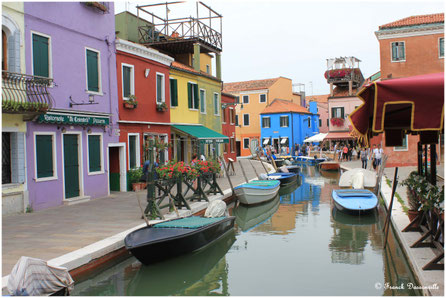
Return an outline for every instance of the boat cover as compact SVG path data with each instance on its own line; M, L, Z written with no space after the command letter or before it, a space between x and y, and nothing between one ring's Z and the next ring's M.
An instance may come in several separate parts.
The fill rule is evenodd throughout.
M225 218L225 217L208 218L196 216L192 216L190 217L183 218L176 220L168 221L156 224L152 227L157 228L176 228L195 229L214 223L219 221Z
M342 187L351 187L352 185L353 176L358 172L362 172L364 176L364 187L367 188L374 187L376 184L377 179L376 174L376 172L360 168L354 168L356 169L349 170L343 173L342 174L339 181L339 186Z
M368 190L354 189L348 189L344 190L335 190L336 194L340 197L346 198L347 197L369 197L373 196L373 194L372 192Z
M205 212L205 213L204 217L211 218L222 217L225 215L226 209L226 203L221 200L215 200L211 202L210 203Z
M66 268L62 267L49 266L46 261L39 259L22 256L13 268L9 276L7 287L9 294L15 296L48 296L66 287L69 293L74 288L74 281Z
M280 181L276 180L257 180L253 181L250 181L252 182L242 184L234 188L235 189L246 187L248 188L261 189L269 189L277 187L280 183Z

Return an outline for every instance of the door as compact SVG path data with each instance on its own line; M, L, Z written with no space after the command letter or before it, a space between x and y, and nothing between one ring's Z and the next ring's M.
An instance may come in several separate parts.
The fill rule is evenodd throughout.
M120 184L121 177L120 172L120 162L119 153L120 147L109 147L109 181L110 191L121 191Z
M259 143L258 139L251 139L251 145L250 147L251 153L255 153Z
M236 152L237 156L240 156L241 154L241 143L240 141L236 141Z
M66 199L79 196L79 172L78 135L70 134L63 135L64 159L65 195Z

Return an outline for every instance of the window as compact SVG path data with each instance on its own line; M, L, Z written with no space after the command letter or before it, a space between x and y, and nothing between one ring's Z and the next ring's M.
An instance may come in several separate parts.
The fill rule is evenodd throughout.
M199 104L199 103L198 84L188 82L188 105L189 109L198 110Z
M101 135L95 135L97 134L93 135L88 135L88 155L89 173L100 172L102 173L102 142Z
M243 104L248 104L249 102L249 96L247 95L243 95Z
M210 65L207 64L206 67L206 73L209 74L210 74Z
M250 115L248 114L243 114L243 126L249 126L250 119Z
M440 38L439 41L439 58L444 58L444 38Z
M266 94L260 94L260 98L259 102L261 103L265 103L266 101Z
M233 108L229 108L229 118L230 124L234 124L235 122L235 113Z
M327 128L329 125L329 119L327 119Z
M229 148L229 143L225 143L223 144L224 150L225 155L227 152L228 154L228 148L229 150L228 146Z
M159 103L164 103L165 101L165 82L164 78L165 78L164 74L158 73L156 75L156 102Z
M238 126L239 126L239 119L238 115L235 115L235 125Z
M56 169L55 160L55 149L54 134L35 134L35 150L36 172L36 178L56 178L56 174L55 167Z
M323 126L322 125L322 121L323 120L319 119L319 127Z
M249 149L249 146L250 142L249 138L244 138L243 141L243 148L245 149Z
M38 76L47 77L51 77L50 56L50 38L39 34L33 33L32 36L32 43L33 65L33 75Z
M7 37L5 31L2 30L2 70L6 70L8 69L7 64L7 48L8 50Z
M214 93L213 96L214 113L214 115L218 116L219 114L220 116L220 110L219 99L219 95L218 93Z
M230 139L230 149L231 153L234 153L235 151L235 139L236 138L232 137Z
M344 119L344 107L333 107L332 110L332 118L339 118Z
M11 175L11 133L7 132L2 132L2 184L7 184L12 182Z
M309 117L307 118L308 124L308 128L311 128L311 117Z
M139 167L139 134L128 134L128 142L129 162L129 169L136 168L134 167Z
M402 146L398 146L394 147L394 151L408 151L408 137L406 134L403 139L403 141Z
M122 80L123 98L124 100L128 100L130 95L134 95L135 93L134 78L134 65L122 64Z
M391 45L392 62L401 61L405 61L405 43L403 42L392 42Z
M239 104L240 102L240 97L238 96L236 96L235 101L236 104Z
M268 128L272 127L270 125L270 117L263 117L262 120L262 128Z
M206 91L202 89L200 89L200 111L202 114L206 114Z
M97 92L97 93L101 92L100 73L100 56L98 51L90 49L86 49L86 59L87 81L87 91L92 92Z
M170 91L171 103L171 107L177 107L178 105L178 91L177 80L171 78L170 81Z
M289 127L289 116L280 116L280 127Z
M226 111L227 109L222 107L222 123L226 123L226 117L227 119L226 115L227 117L226 113L227 113Z

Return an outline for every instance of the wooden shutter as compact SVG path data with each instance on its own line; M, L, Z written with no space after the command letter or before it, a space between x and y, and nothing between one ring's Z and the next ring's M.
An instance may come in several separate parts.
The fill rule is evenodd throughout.
M191 109L193 108L192 103L192 99L193 101L192 96L193 98L192 91L192 84L190 83L187 84L188 88L188 108Z
M136 136L129 136L129 168L131 169L136 167L137 166L136 159Z
M100 152L101 148L100 143L100 136L98 135L89 135L88 138L89 159L89 171L91 172L95 172L100 171L102 170L101 165L101 156Z
M170 90L171 102L171 106L178 106L178 95L177 84L177 80L175 79L170 79Z
M344 119L344 107L339 108L341 109L341 119Z
M336 109L335 108L331 108L331 116L332 118L336 118L336 112L335 114Z
M35 140L36 152L37 176L37 178L52 177L54 176L53 169L53 143L52 145L53 140L52 135L37 135Z
M157 103L162 103L163 101L163 76L157 74L156 79L156 94L157 98L156 99Z
M98 58L98 53L87 49L86 53L87 57L87 87L88 91L100 92L99 91L99 79Z
M123 66L122 72L123 78L123 97L128 98L131 94L131 68L126 66Z
M194 84L193 86L194 90L194 107L195 109L199 109L199 99L198 84Z
M399 44L400 52L399 59L401 60L405 60L405 43L403 42L399 43L397 44Z
M33 74L36 76L49 77L49 38L33 34Z

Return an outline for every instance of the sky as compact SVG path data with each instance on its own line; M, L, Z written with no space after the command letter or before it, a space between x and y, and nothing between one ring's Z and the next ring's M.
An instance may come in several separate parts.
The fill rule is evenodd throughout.
M354 56L360 60L359 66L365 79L380 70L379 51L379 44L375 34L380 26L410 16L444 12L444 1L355 1L253 0L203 0L201 1L223 16L222 35L223 42L222 61L222 78L224 82L232 82L275 78L280 76L292 79L293 84L304 84L307 96L314 95L329 94L329 87L324 76L329 58ZM169 19L196 15L196 5L194 0L185 3L169 5ZM155 4L163 1L149 1L129 2L115 1L115 14L127 10L136 14L136 5ZM165 18L165 7L147 9ZM205 11L200 8L199 13L203 17Z

